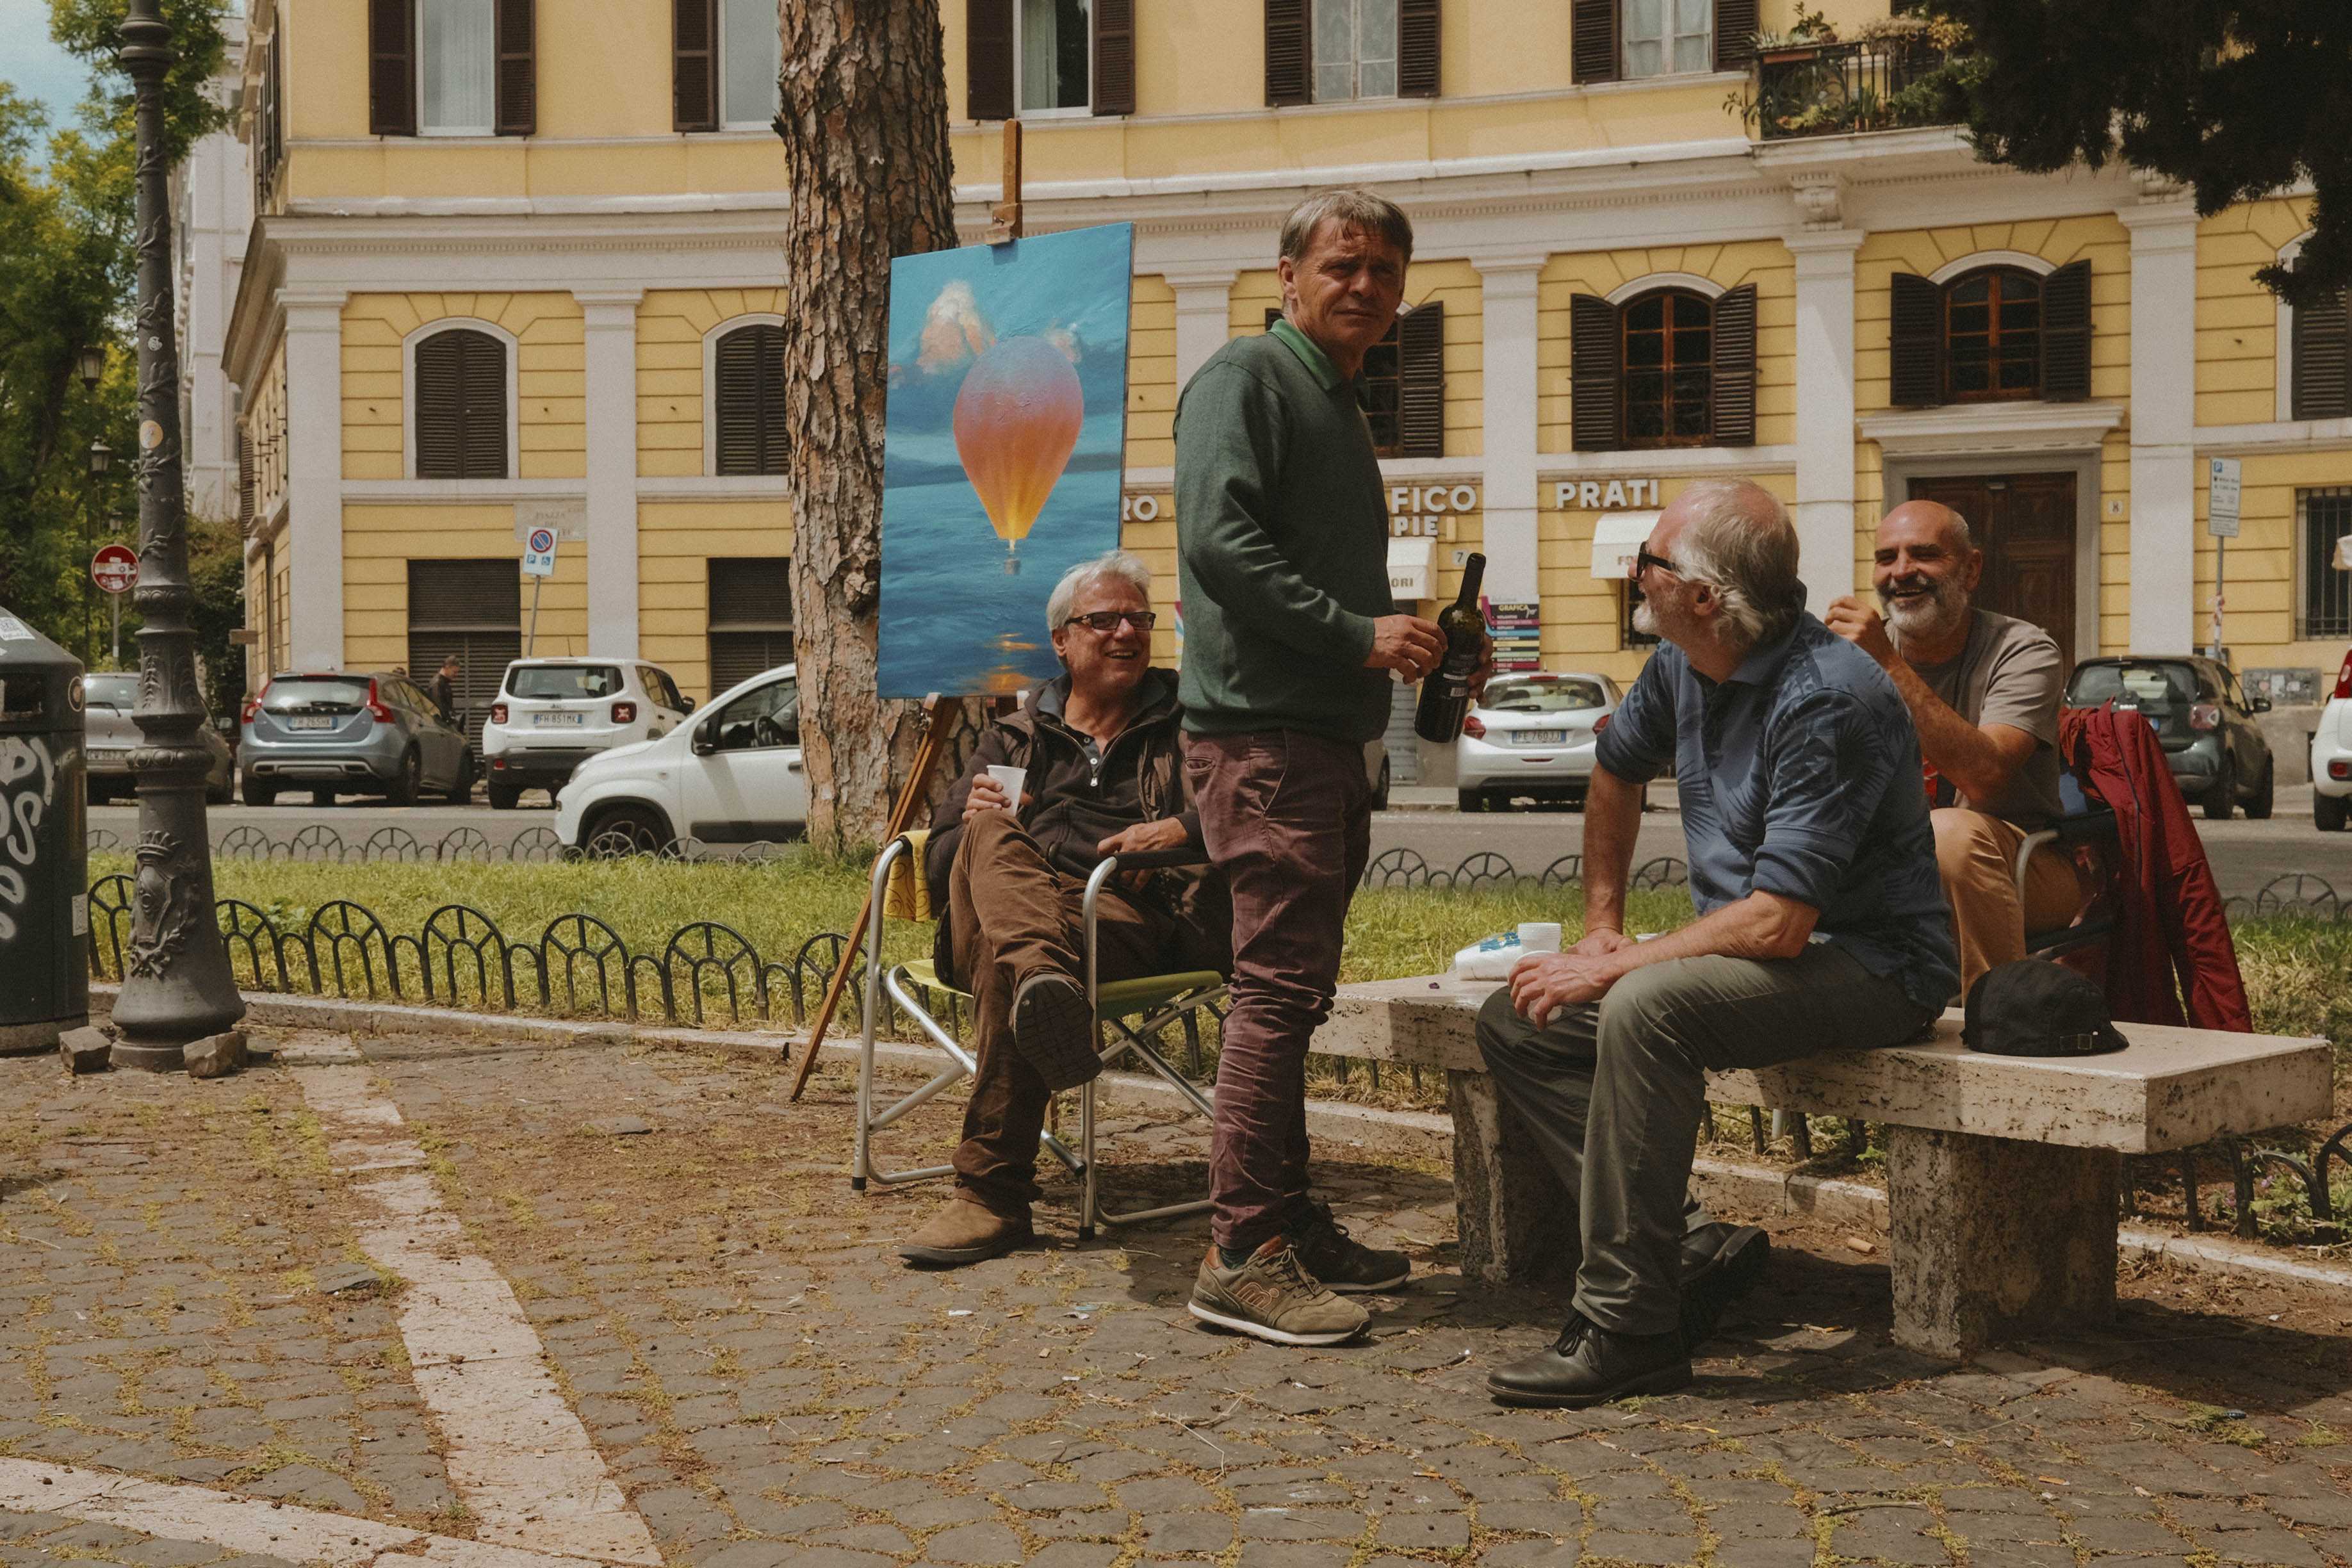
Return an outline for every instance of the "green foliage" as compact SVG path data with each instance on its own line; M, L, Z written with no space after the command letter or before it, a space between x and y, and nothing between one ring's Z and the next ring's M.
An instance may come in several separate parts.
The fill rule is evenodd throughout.
M174 58L163 79L163 147L170 163L176 165L197 139L227 122L226 110L208 98L205 88L226 60L225 0L162 0L157 11L170 29ZM132 82L116 60L129 0L50 0L52 37L65 49L89 63L99 77L83 116L113 141L130 144L132 126Z
M2352 142L2343 132L2352 115L2352 6L2340 0L1933 0L1932 10L1972 32L1985 68L1955 83L1955 106L1983 157L2027 170L2053 173L2081 162L2095 168L2117 159L2193 186L2198 211L2208 216L2308 179L2315 191L2314 230L2294 273L2266 268L2257 276L2292 302L2306 302L2352 283Z

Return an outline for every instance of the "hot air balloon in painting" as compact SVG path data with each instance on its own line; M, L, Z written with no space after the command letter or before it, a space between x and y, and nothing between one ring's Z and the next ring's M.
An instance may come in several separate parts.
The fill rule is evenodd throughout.
M1045 615L1052 590L1067 568L1117 548L1120 541L1133 254L1133 226L1118 224L892 259L878 608L877 695L887 699L1013 694L1061 674Z
M953 409L953 431L958 456L997 536L1006 542L1005 574L1019 573L1018 549L1063 474L1080 436L1085 416L1085 395L1075 366L1066 352L1041 335L1002 338L975 360L965 375Z

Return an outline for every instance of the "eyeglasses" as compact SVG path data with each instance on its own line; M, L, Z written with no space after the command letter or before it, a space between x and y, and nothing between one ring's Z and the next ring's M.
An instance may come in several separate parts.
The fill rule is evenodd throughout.
M1682 574L1676 564L1669 559L1652 553L1644 546L1637 549L1633 574L1637 580L1650 568L1654 567L1671 575L1680 577Z
M1150 611L1130 611L1109 610L1070 616L1065 625L1083 624L1097 633L1108 635L1115 632L1123 620L1134 626L1139 631L1150 633L1156 624L1156 613Z

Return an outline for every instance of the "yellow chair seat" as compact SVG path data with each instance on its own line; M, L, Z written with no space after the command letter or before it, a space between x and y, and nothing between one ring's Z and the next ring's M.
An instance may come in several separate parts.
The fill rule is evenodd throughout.
M1106 983L1101 986L1097 1016L1106 1020L1144 1013L1184 994L1224 984L1223 977L1214 972L1186 972ZM941 982L930 959L904 962L899 967L909 982L923 987L970 1000L970 994Z

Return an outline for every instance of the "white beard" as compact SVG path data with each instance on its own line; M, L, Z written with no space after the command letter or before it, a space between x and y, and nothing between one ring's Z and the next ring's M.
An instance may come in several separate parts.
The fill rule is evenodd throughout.
M1896 601L1881 594L1882 611L1888 625L1898 638L1905 641L1935 640L1939 634L1948 632L1958 624L1969 611L1968 599L1957 584L1948 582L1934 588L1927 598Z
M1654 604L1646 598L1634 606L1632 616L1632 625L1636 631L1647 636L1656 637L1660 634Z

